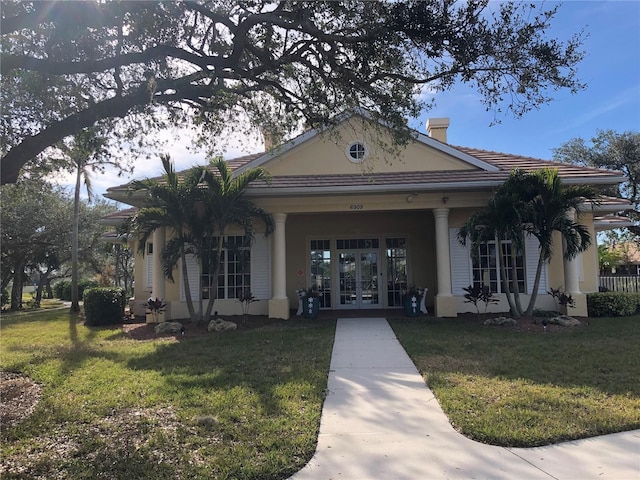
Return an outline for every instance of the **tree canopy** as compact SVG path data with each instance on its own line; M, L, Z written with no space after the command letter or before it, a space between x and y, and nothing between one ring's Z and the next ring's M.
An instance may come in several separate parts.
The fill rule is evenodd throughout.
M13 282L11 306L14 310L20 308L22 296L22 288L27 279L33 284L38 284L38 295L42 294L42 288L48 286L52 279L67 277L71 258L71 232L69 226L73 208L73 201L65 191L39 178L23 178L16 184L1 186L0 191L0 199L2 206L0 213L0 242L2 246L0 258L0 270L2 274L2 288ZM81 201L79 212L79 239L77 247L80 265L84 274L92 276L101 273L105 266L104 256L99 246L106 227L97 223L101 217L116 210L115 206L104 201L100 201L93 206Z
M550 38L547 33L557 9L531 2L490 2L486 0L416 0L403 2L222 0L202 1L77 1L3 1L1 24L0 70L2 77L2 183L15 182L21 168L61 140L94 125L131 147L143 139L147 129L176 125L201 126L202 142L218 138L222 130L241 121L285 136L304 122L314 127L329 125L337 113L358 107L365 108L394 128L399 144L409 139L405 121L428 106L419 94L424 86L433 91L449 89L458 81L469 83L481 94L488 109L520 115L551 100L558 88L575 92L582 87L575 70L582 56L582 32L565 39Z
M590 141L579 137L570 140L554 150L553 154L554 160L601 168L605 168L622 171L628 180L615 189L613 195L631 200L633 209L620 213L635 222L635 226L628 228L630 233L627 237L636 241L640 246L640 132L629 131L621 133L610 130L601 130Z

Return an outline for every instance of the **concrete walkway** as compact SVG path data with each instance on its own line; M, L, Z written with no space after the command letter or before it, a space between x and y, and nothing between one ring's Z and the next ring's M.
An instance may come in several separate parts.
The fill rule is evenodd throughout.
M640 479L640 430L536 448L508 448L486 445L470 440L454 430L385 319L381 318L338 319L328 383L328 395L324 404L316 453L307 466L291 478L295 480L354 480L377 479L389 480L455 479Z

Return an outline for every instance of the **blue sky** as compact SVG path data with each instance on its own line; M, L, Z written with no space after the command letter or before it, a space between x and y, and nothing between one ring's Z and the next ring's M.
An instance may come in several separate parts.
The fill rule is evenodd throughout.
M551 35L566 39L583 28L588 34L583 47L587 55L579 67L579 77L588 87L574 95L566 91L556 92L554 101L526 114L523 118L517 119L507 115L500 117L503 123L492 126L493 113L485 111L478 94L465 85L458 84L451 90L436 96L436 107L408 123L423 132L429 117L449 117L451 122L448 132L448 142L453 145L472 147L545 159L552 159L552 149L575 137L591 138L601 129L612 129L619 132L640 130L640 1L580 1L568 0L563 3L557 16L554 20ZM93 177L94 192L100 194L109 186L125 183L130 179L159 175L161 162L153 160L140 161L132 177L118 178L111 174ZM173 143L170 151L178 169L185 169L195 164L204 162L204 155L186 151L186 144ZM262 146L254 142L244 149L232 144L227 150L226 159L262 150ZM544 5L553 6L559 2L547 1Z
M450 144L523 155L551 160L552 149L575 137L590 139L600 130L611 129L619 132L640 130L640 1L578 1L566 0L561 6L550 33L561 38L567 38L584 27L589 36L585 40L583 50L587 53L579 68L579 77L588 87L573 96L570 92L557 92L553 102L528 113L519 119L503 115L501 124L492 126L493 112L487 112L479 100L479 95L466 86L458 85L452 90L436 97L437 107L409 123L413 127L423 130L428 117L449 117L451 121L447 138ZM545 2L549 7L559 2Z

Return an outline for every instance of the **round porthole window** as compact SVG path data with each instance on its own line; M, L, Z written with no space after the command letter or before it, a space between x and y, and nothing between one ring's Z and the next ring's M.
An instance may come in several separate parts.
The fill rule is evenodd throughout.
M346 153L348 158L351 162L358 163L362 162L367 156L368 152L365 146L362 142L355 142L350 144L348 148Z

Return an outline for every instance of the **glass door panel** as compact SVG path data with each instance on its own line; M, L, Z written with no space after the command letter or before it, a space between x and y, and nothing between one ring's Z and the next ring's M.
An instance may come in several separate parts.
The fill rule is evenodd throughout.
M380 302L379 298L378 273L378 253L374 252L361 252L359 256L359 267L360 285L359 298L361 306L378 306Z
M356 283L357 279L356 254L355 252L342 252L338 254L339 273L339 302L340 306L357 308Z
M340 284L339 301L339 305L344 308L372 308L380 305L378 252L373 252L361 251L359 252L341 252L338 254L339 266L339 280Z

